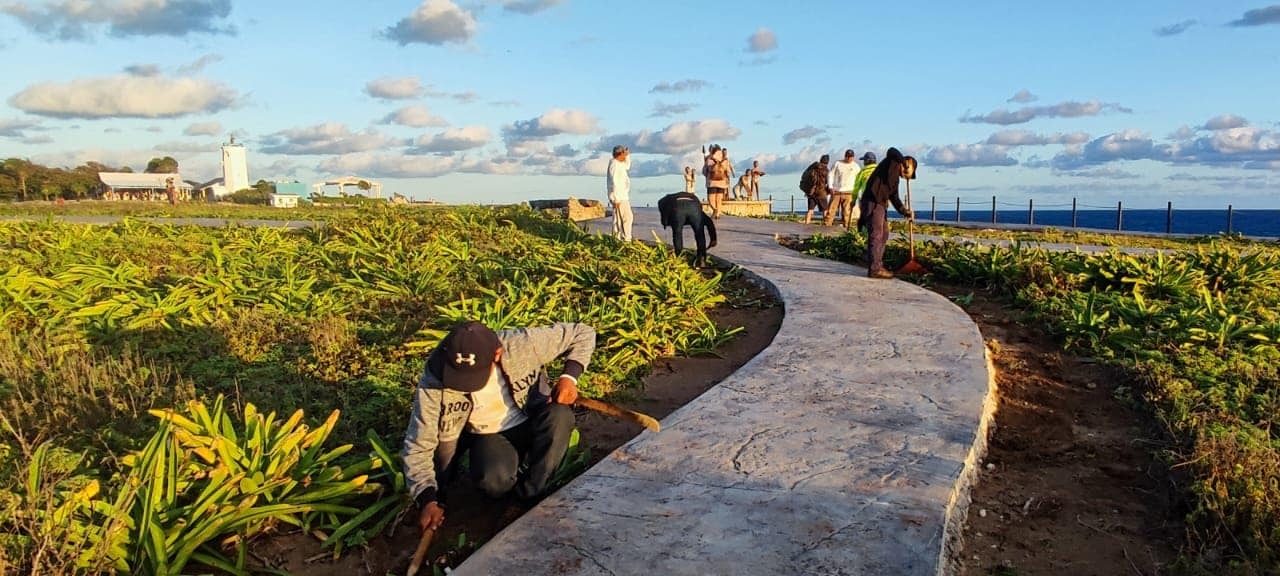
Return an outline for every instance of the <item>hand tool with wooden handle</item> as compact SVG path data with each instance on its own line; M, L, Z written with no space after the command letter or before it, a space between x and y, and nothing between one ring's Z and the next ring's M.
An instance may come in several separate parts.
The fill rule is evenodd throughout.
M575 405L597 412L620 419L636 423L655 432L660 432L660 425L658 421L650 416L633 411L624 409L602 401L583 397L579 397L575 402Z
M408 569L407 576L415 576L419 570L436 531L433 527L423 532Z

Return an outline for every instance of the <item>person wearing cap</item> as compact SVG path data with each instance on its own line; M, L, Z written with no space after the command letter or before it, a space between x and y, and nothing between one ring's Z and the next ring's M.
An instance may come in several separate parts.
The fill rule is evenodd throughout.
M876 156L873 152L869 151L862 156L863 167L859 171L855 179L854 192L855 198L858 198L865 193L867 183L876 166L877 160ZM861 196L862 199L858 204L858 208L857 213L859 217L851 219L854 228L856 228L861 219L860 215L867 210L865 203L866 198ZM847 223L846 228L852 227Z
M633 216L630 203L629 150L626 146L616 145L612 151L612 157L607 168L607 187L608 199L613 209L613 235L620 240L628 242L632 240Z
M807 198L807 210L805 215L804 224L811 224L815 208L819 208L825 217L829 210L829 204L827 199L828 185L827 187L829 155L823 154L818 161L811 164L802 175L800 183L800 188Z
M683 228L687 225L693 229L696 248L695 267L701 268L706 265L707 248L717 246L717 234L714 222L702 209L701 200L694 194L687 192L669 194L661 198L657 204L660 214L660 222L662 226L672 228L672 245L676 254L683 252ZM707 243L707 234L710 238L710 244Z
M893 274L883 267L883 255L889 236L887 217L887 208L891 203L896 211L909 220L914 220L914 213L903 206L898 190L905 163L904 157L898 149L890 147L887 152L885 161L876 166L869 177L861 202L864 207L858 226L868 228L867 258L869 265L869 277L885 279L893 278Z
M421 509L419 523L423 530L438 528L444 520L442 489L457 472L463 453L469 453L469 476L487 496L498 498L510 493L523 502L541 497L565 454L575 422L571 407L578 397L576 382L588 366L595 347L596 330L583 323L559 323L551 326L509 329L496 332L478 321L468 321L453 328L429 354L417 386L402 453L407 484L412 497ZM543 367L559 358L564 360L563 370L552 386Z
M859 169L856 163L854 150L846 148L842 160L835 163L830 172L828 179L828 184L831 195L830 210L824 212L823 222L825 227L831 225L837 212L841 213L842 224L845 228L849 227L850 222L856 221L857 215L853 213L853 196L855 189L856 175Z

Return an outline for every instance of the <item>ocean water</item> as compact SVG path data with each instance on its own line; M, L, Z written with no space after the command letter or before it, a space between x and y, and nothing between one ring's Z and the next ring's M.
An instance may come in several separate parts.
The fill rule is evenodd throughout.
M1124 209L1118 220L1116 210L1082 209L1075 212L1075 227L1102 230L1203 235L1215 235L1228 232L1257 237L1280 238L1280 210L1234 210L1229 215L1227 210L1174 210L1170 221L1167 210ZM995 220L997 224L1030 224L1068 229L1074 226L1072 210L1035 210L1032 215L1025 209L997 209ZM917 207L917 216L921 221L935 220L944 223L957 221L957 216L954 205L945 208L940 204L935 215L927 205ZM958 220L964 223L992 223L992 211L988 209L961 209ZM782 209L778 213L785 213L789 207L774 204ZM799 207L798 213L803 214L803 208ZM890 216L897 216L891 209ZM1028 222L1033 215L1034 221Z

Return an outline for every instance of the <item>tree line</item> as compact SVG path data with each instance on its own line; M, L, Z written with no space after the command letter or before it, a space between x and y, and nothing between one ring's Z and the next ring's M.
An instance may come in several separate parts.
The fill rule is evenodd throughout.
M99 186L98 173L103 172L135 172L128 166L117 168L94 161L87 162L74 168L54 167L42 165L23 158L8 158L0 162L0 201L51 200L59 198L68 199L83 199L93 194ZM174 158L167 156L152 158L143 172L150 173L177 173L179 164Z

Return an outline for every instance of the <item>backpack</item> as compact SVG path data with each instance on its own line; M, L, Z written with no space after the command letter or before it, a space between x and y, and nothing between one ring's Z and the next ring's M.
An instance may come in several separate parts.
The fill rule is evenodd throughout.
M814 171L812 166L804 171L800 180L799 187L802 192L807 195L810 194L814 185Z
M710 172L712 180L727 180L729 177L729 169L727 160L721 160L719 161L715 161L712 166Z

